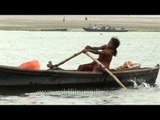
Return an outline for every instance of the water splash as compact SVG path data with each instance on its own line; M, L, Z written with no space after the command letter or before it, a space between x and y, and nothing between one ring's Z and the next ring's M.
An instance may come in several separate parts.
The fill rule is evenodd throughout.
M151 88L151 86L147 83L143 82L140 86L139 84L139 88L143 87L146 88Z
M133 80L128 80L128 81L133 83L133 88L136 88L134 89L138 88L138 84Z
M145 80L138 80L141 81L137 83L135 80L127 80L133 83L133 87L134 89L145 88L151 88L151 87L148 83L147 84Z

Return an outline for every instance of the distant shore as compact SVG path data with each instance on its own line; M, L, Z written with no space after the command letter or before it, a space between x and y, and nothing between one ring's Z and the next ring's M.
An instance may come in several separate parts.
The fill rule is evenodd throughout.
M123 28L127 29L132 32L132 31L139 32L160 32L160 16L147 16L141 15L143 16L120 15L115 16L113 15L66 15L0 15L0 30L10 30L37 31L44 31L46 28L46 30L57 29L67 28L69 32L70 31L85 31L81 28L90 24L95 25L108 25L112 26L116 28ZM86 17L87 19L84 18Z

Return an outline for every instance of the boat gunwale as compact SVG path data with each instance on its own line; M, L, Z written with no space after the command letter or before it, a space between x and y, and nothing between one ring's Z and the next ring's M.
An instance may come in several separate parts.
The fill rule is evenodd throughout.
M101 75L104 73L100 72L88 72L84 71L68 70L41 70L43 69L38 70L19 68L18 67L10 66L0 65L0 71L7 72L17 73L30 74L62 74L62 75L66 74L70 74L81 75L81 74L86 75ZM153 67L146 67L138 69L123 70L119 71L112 71L113 74L121 74L136 73L141 73L141 72L143 73L149 71L147 72L152 71L153 71L158 69L159 72L159 67L160 66L157 66Z

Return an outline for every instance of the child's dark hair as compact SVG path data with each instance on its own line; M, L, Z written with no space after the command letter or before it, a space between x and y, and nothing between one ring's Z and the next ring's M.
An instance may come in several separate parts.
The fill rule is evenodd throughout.
M111 39L112 43L115 48L113 52L113 55L116 56L117 54L117 48L119 47L120 43L119 39L115 37L112 37Z

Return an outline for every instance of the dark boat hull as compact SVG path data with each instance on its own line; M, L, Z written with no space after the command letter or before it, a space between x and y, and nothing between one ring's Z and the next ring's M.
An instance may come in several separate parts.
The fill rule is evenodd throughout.
M41 31L67 31L67 28L58 28L60 29L56 28L58 29L41 29Z
M53 90L74 89L90 89L111 88L119 88L119 86L112 77L111 77L107 74L100 73L96 72L97 73L89 72L83 72L63 70L33 70L17 68L17 67L0 66L0 90L4 89L7 90L11 89L30 90L35 90L33 91L42 90ZM134 82L132 81L134 81L138 84L142 82L145 82L151 85L154 85L159 71L159 66L152 68L146 68L134 70L118 71L120 72L113 71L114 75L119 78L124 85L128 87L133 86Z
M94 29L83 27L84 30L90 32L127 32L129 30L106 30L98 29Z

